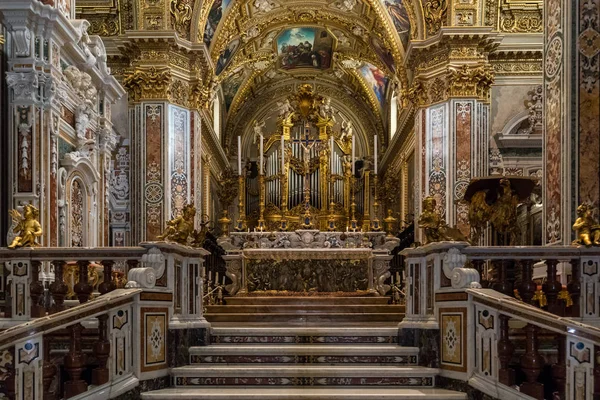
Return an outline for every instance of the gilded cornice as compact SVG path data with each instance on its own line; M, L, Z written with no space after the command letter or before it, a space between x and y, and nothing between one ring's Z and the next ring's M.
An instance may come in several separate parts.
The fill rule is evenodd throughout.
M543 0L500 0L498 29L502 32L511 33L543 33L543 10L544 4Z
M489 57L489 61L496 75L502 75L511 76L515 75L538 76L543 76L543 53L540 51L525 51L521 52L515 51L511 51L507 52L498 52L492 53Z

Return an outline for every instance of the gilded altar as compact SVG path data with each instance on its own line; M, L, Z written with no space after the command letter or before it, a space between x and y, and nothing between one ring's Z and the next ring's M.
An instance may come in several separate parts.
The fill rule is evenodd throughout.
M389 268L390 252L398 243L398 239L388 237L382 232L330 232L315 230L298 230L291 232L237 232L219 243L226 249L227 276L233 282L225 287L229 294L238 296L269 295L324 296L330 295L339 296L365 295L382 296L388 293L390 286L384 282L390 277Z

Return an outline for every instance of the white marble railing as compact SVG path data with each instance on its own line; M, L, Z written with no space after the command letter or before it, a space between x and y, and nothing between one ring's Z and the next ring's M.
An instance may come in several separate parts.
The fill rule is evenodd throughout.
M599 394L594 391L594 370L600 368L596 357L600 338L599 318L600 248L558 247L478 247L458 242L443 242L404 250L406 278L407 315L399 325L401 338L404 331L413 334L426 330L425 337L439 337L438 359L441 376L463 381L494 398L509 399L544 399L544 390L554 392L557 399L590 399ZM538 347L540 339L544 341L545 360ZM547 300L548 305L541 309L542 300ZM536 277L535 268L542 269ZM516 375L514 368L522 374Z

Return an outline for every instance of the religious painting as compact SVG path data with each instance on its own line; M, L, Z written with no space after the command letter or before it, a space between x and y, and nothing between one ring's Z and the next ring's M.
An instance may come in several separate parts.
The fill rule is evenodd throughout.
M228 66L238 49L240 45L240 41L239 38L231 41L225 49L221 53L217 61L215 68L215 73L217 76Z
M396 69L394 61L393 56L390 50L386 48L380 40L377 37L373 36L371 38L371 43L372 47L377 55L378 55L380 59L392 73L396 73Z
M369 63L365 63L363 66L358 69L359 72L367 84L373 91L379 103L383 107L385 100L385 96L388 83L388 80L385 75L381 70Z
M298 68L307 68L326 69L331 66L331 62L333 43L333 36L326 29L310 27L300 27L284 30L277 38L277 47L279 67L286 70L292 70Z
M228 111L238 90L243 82L243 69L234 74L223 81L222 85L223 93L225 101L226 109Z
M217 28L220 21L227 10L228 6L233 2L230 0L214 0L210 11L208 16L207 21L205 28L203 40L207 47L210 47L212 40Z
M410 35L410 22L407 10L402 0L381 0L391 18L394 25L399 35L405 49L407 46Z

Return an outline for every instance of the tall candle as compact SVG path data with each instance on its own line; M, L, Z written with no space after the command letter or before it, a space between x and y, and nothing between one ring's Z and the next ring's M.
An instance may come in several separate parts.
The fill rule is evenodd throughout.
M241 175L242 175L241 156L241 136L238 135L238 174Z
M281 135L281 173L283 174L285 170L285 148L284 137L285 136Z
M330 173L333 174L334 166L334 139L333 135L331 135L330 140Z
M263 175L263 136L261 133L260 138L260 147L259 151L260 159L259 157L260 169L260 175Z
M352 175L356 174L355 173L355 146L354 135L352 135L351 148L351 155Z
M378 167L378 136L376 135L374 135L374 174L377 175Z

